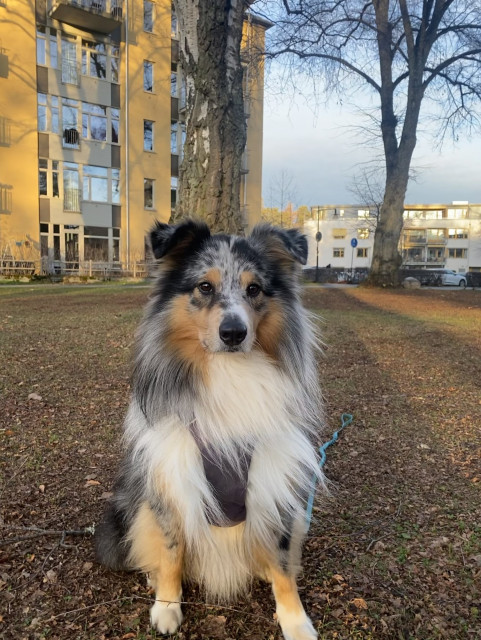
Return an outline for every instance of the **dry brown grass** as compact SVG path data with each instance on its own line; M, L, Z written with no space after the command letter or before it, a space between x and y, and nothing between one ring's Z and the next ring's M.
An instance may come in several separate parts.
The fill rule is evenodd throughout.
M302 597L323 638L464 639L481 637L481 428L481 292L464 291L432 291L398 292L308 287L305 302L322 316L326 351L320 365L329 416L326 439L337 426L341 412L353 412L355 422L344 431L338 444L329 450L326 471L332 483L332 498L318 503L305 552L305 572L300 584ZM0 548L0 638L102 639L155 638L148 624L149 595L140 576L110 573L95 564L89 536L43 536L13 543L12 538L33 534L29 527L58 530L80 529L98 520L118 463L120 426L127 405L129 360L135 328L148 293L146 289L120 287L74 288L0 287L1 412L0 416L1 508L0 533L6 544ZM228 609L204 606L196 588L186 589L185 621L177 637L189 640L208 638L267 640L281 637L272 615L273 603L268 587L256 584L249 597ZM34 392L41 400L27 399Z

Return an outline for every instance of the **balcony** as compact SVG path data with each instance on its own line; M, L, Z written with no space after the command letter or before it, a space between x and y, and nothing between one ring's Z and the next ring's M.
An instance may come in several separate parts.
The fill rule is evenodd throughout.
M49 15L52 18L82 29L89 31L94 31L106 34L110 33L116 29L121 23L123 18L122 0L54 0Z
M426 236L414 235L404 235L403 238L403 243L405 246L408 245L410 246L415 245L425 245L427 240Z

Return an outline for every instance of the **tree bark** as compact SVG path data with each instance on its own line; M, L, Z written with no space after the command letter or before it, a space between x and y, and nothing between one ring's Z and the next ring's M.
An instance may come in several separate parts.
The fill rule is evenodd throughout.
M240 0L173 0L179 23L181 67L186 83L186 138L183 150L183 158L179 171L178 205L173 217L174 221L186 216L194 216L204 219L214 231L243 234L244 226L240 206L241 169L242 156L246 142L246 126L242 85L243 73L240 53L245 4Z

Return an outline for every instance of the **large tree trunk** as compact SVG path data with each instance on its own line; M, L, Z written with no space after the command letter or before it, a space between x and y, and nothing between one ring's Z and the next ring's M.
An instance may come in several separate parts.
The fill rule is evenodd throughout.
M375 233L372 262L367 284L374 286L385 286L394 287L399 285L399 270L402 260L398 247L403 224L404 200L407 186L408 174L408 169L405 176L392 176L386 180L384 199Z
M246 127L242 83L243 74L240 53L245 4L240 0L173 0L179 21L180 37L181 67L186 81L186 136L179 176L178 205L173 220L190 215L204 219L213 230L234 233L243 233L244 229L240 206L241 163L246 141Z
M367 281L367 285L395 287L399 285L399 271L402 261L399 251L399 242L403 224L404 201L408 183L411 160L416 144L416 133L423 94L423 66L420 62L420 54L414 45L410 29L409 16L405 14L405 25L412 67L408 83L407 106L399 143L397 136L398 119L395 112L394 101L395 86L392 75L392 27L389 17L389 0L374 0L381 79L380 95L381 105L381 129L386 167L386 181L384 197L375 234L371 267Z

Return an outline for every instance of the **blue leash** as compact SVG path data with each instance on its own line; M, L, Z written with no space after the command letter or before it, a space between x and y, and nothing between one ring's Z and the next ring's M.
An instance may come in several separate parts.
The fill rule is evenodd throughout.
M338 440L339 434L345 427L352 423L353 419L353 414L343 413L341 417L341 425L339 429L335 431L331 439L322 445L319 449L320 456L319 467L322 469L326 461L326 450ZM312 517L312 513L317 481L316 477L314 475L312 483L312 488L308 500L306 510L306 522L307 530L309 529Z

